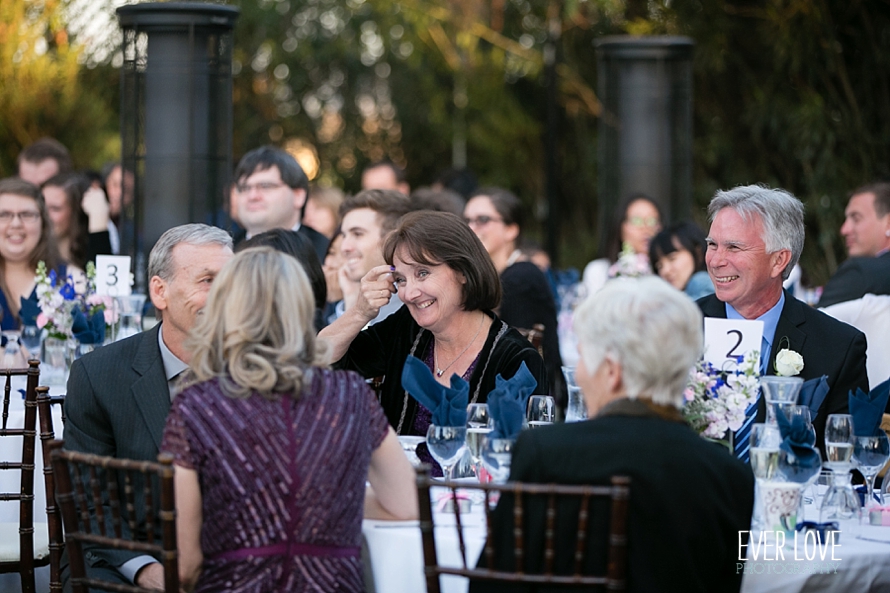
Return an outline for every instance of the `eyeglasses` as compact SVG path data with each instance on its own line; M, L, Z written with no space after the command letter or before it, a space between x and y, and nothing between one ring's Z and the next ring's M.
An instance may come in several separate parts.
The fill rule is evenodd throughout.
M470 226L484 226L491 222L503 222L502 218L491 217L486 215L482 215L474 218L464 218L465 222Z
M7 211L0 211L0 224L10 224L16 216L24 224L32 224L36 222L40 219L40 213L32 210L28 210L26 211L15 212Z
M659 226L660 223L658 218L654 217L648 217L632 216L627 219L628 224L634 227L644 227L653 228Z
M258 183L249 184L245 183L236 185L236 190L240 193L248 193L253 189L255 189L262 193L265 193L279 188L284 186L284 183L268 182L256 182Z

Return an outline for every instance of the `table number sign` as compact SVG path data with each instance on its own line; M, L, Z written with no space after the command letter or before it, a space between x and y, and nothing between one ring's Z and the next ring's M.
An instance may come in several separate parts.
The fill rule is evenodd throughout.
M132 294L132 276L130 272L131 256L96 255L96 275L95 282L97 295L124 296Z
M704 318L704 325L705 332L704 341L705 349L703 359L719 369L734 370L737 365L738 356L744 357L750 352L756 350L760 352L762 345L763 322L758 320L744 320L713 318Z

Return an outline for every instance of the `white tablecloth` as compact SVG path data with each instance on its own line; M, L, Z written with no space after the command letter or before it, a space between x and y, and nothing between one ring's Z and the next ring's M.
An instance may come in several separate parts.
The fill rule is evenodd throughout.
M400 522L364 520L363 525L363 534L368 545L376 593L421 593L427 590L423 570L423 549L418 521ZM439 565L458 567L462 566L453 512L439 512L434 508L435 533ZM467 552L467 566L474 567L485 543L485 518L481 505L473 505L473 510L467 515L461 514L461 520ZM447 575L440 579L443 593L465 593L468 589L468 580L462 577ZM435 488L432 495L435 502L439 492Z
M38 417L36 425L34 489L34 516L35 529L46 529L46 501L43 468L43 460ZM7 428L22 428L24 423L24 402L17 390L25 388L25 379L17 377L13 379L13 390L10 396L10 407ZM1 437L0 442L0 460L21 460L22 439L18 437ZM2 470L0 474L0 491L6 493L19 491L20 483L20 472L12 470ZM0 501L0 522L18 522L20 503L12 501ZM4 593L20 593L20 579L18 573L0 575L0 590ZM48 591L49 583L49 568L45 567L35 571L37 593ZM52 405L55 438L61 438L62 433L61 406ZM50 394L64 394L64 387L51 387Z

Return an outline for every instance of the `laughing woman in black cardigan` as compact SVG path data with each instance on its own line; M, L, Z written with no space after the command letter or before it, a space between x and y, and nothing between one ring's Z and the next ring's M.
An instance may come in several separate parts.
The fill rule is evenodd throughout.
M375 267L362 280L361 293L357 304L318 335L329 342L339 366L356 371L368 378L382 376L381 403L391 425L402 435L425 435L430 422L430 412L407 395L401 384L402 369L408 355L414 355L428 365L439 384L450 385L451 375L456 374L469 382L469 403L484 403L495 386L495 377L511 378L524 361L539 385L535 393L549 392L547 376L542 359L528 341L491 312L499 305L501 291L498 273L479 239L459 217L449 213L422 211L405 215L397 228L385 239L383 252L388 265ZM403 307L383 321L364 329L396 291L404 303Z

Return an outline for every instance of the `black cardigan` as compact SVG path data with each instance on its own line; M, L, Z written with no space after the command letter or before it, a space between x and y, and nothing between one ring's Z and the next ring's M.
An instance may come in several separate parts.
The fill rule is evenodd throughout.
M413 354L422 360L430 345L432 333L421 329L404 306L388 318L363 330L352 342L345 356L337 363L337 367L353 370L367 378L384 376L381 392L381 404L390 423L399 434L411 434L418 405L414 398L406 395L401 383L402 368L419 334L422 331ZM499 374L506 379L511 378L524 361L539 385L535 393L549 393L549 385L543 360L527 339L499 319L491 312L486 313L494 319L470 379L469 403L485 403L488 393L495 389L495 377Z

